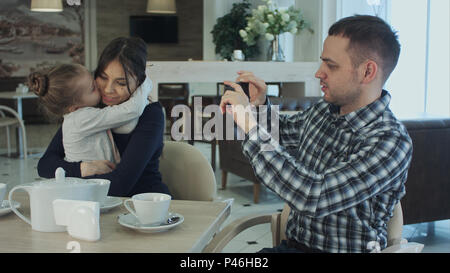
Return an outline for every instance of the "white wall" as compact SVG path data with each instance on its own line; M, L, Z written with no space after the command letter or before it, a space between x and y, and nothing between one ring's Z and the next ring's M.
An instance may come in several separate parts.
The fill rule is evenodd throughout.
M294 42L294 61L319 61L319 57L322 49L322 35L321 24L322 14L321 10L322 6L322 1L296 0L295 3L295 7L301 9L306 21L310 22L311 26L314 31L314 34L312 34L307 30L303 30L299 35L295 35Z
M375 15L387 21L388 15L388 1L381 1L380 6L376 7L371 7L366 1L356 0L332 0L336 2L336 10L337 18L342 18L355 15L356 14L364 14Z

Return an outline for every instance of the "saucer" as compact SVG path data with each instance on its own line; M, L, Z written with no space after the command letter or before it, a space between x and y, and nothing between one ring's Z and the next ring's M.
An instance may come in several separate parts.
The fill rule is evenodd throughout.
M130 213L126 214L120 214L118 217L118 221L120 225L133 229L140 232L147 233L152 233L165 231L175 227L184 222L184 218L181 214L168 212L169 214L167 218L164 222L157 226L144 225L140 223L134 215ZM168 224L166 220L173 217L179 217L175 222Z
M0 216L6 215L12 211L11 208L9 200L3 200L2 204L1 202L0 205ZM13 202L15 208L20 208L21 203L14 201Z
M121 205L122 203L122 199L118 197L115 197L107 196L106 200L100 207L100 211L101 213L106 212L116 207Z

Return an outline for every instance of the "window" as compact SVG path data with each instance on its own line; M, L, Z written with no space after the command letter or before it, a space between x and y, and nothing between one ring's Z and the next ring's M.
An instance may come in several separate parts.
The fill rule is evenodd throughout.
M430 7L429 38L427 88L426 105L426 112L431 115L442 116L450 116L450 90L449 83L450 71L449 67L450 65L450 38L450 22L449 17L450 1L446 0L432 0L430 3Z
M366 14L377 15L390 23L393 29L397 31L402 48L398 64L384 87L392 94L391 108L398 118L435 117L450 116L449 51L449 39L450 27L448 14L450 0L417 0L413 1L403 0L380 0L380 6L370 6L367 0L339 0L337 7L337 19L356 14Z

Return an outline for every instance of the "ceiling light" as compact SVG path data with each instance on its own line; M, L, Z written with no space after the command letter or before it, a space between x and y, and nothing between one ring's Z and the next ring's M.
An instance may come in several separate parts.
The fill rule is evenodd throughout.
M63 7L62 0L31 0L31 6L30 10L32 11L41 12L59 12L63 11Z
M168 14L172 14L176 13L176 7L175 0L148 0L147 5L147 13L157 13Z

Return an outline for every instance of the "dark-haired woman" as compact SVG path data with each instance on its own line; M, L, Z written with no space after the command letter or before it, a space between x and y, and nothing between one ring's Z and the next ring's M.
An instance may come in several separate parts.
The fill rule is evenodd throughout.
M156 102L148 105L135 125L135 129L130 133L124 133L119 130L113 131L113 137L121 158L120 164L114 165L111 161L102 160L83 162L68 162L64 160L65 155L62 140L62 131L60 127L43 156L38 163L38 172L41 177L52 178L58 166L64 168L67 176L76 177L109 179L111 183L108 195L113 196L131 196L138 193L151 192L169 193L167 186L162 183L159 167L159 159L163 146L164 119L161 105ZM102 52L94 76L102 98L102 103L109 106L119 104L129 99L130 95L144 82L147 54L147 46L143 40L138 38L117 38L110 42Z

